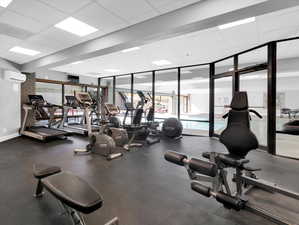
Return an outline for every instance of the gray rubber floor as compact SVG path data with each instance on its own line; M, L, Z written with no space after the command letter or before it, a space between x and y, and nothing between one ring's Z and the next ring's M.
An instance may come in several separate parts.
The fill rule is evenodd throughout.
M164 140L160 143L131 152L127 153L122 158L109 162L98 156L74 156L73 149L83 147L88 143L86 138L74 136L67 141L59 140L47 143L43 143L27 138L17 138L0 144L0 208L1 224L10 225L62 225L71 224L67 218L60 215L60 208L56 201L51 195L47 194L40 201L32 197L36 183L32 175L32 165L38 162L51 164L60 166L65 170L75 173L86 180L101 192L104 198L104 207L85 218L89 225L99 225L103 224L113 217L118 216L122 225L197 225L201 224L208 225L251 225L255 224L264 225L272 223L256 215L246 212L238 212L226 210L213 200L201 196L190 190L190 184L185 169L166 162L163 157L164 151L173 150L200 157L201 152L210 150L225 151L224 147L216 140L198 137L185 137L178 141L171 142ZM295 191L299 191L299 184L298 180L299 166L298 161L274 157L262 152L255 151L249 154L253 166L262 167L263 171L259 173L260 176L284 185Z

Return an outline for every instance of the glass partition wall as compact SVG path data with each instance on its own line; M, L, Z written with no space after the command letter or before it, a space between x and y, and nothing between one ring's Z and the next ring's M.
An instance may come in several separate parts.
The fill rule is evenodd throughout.
M103 88L102 99L103 102L105 103L109 103L114 104L115 100L114 89L115 83L114 85L115 78L111 77L107 77L106 79L105 77L100 79L100 83L102 87L104 87L106 88Z
M219 136L224 129L225 129L227 120L223 119L223 115L228 112L230 103L231 103L233 91L233 87L234 61L232 57L215 63L215 70L213 75L214 83L214 133Z
M152 107L154 107L154 102L153 83L152 85L154 73L152 72L147 72L149 73L144 73L134 74L133 94L133 99L134 107L136 107L140 98L137 93L138 91L143 93L146 98L147 98L147 102L144 108L145 112L144 116L142 120L147 122L146 117L149 113L149 109Z
M172 117L178 118L178 106L179 102L178 87L178 71L177 69L173 69L171 70L167 70L157 71L155 74L155 120L158 121L162 121L167 118Z
M242 70L239 75L239 91L246 91L248 95L249 107L257 112L263 116L263 119L259 118L253 114L251 114L251 129L258 139L260 145L266 147L267 147L268 108L267 104L268 100L267 89L268 82L267 81L267 67L263 66L263 65L267 64L267 47L262 47L244 54L239 55L238 60L238 68Z
M209 136L209 107L210 103L209 90L209 65L204 66L196 66L184 68L181 68L180 73L180 119L183 125L185 134L196 135Z
M99 82L104 98L104 102L115 103L122 108L117 91L123 91L127 95L129 100L136 106L139 100L137 91L141 91L152 98L151 104L155 110L155 119L161 121L169 117L175 117L181 120L185 134L218 136L226 126L226 122L221 116L227 112L234 92L239 91L247 91L249 100L249 106L261 114L264 119L259 119L254 116L251 117L251 128L258 138L261 148L267 150L271 154L295 158L299 158L299 104L297 100L299 93L298 83L299 79L299 36L288 39L273 41L216 61L204 64L192 65L173 68L156 70L116 76L99 78ZM75 91L95 91L96 87L88 88L88 85L73 85L65 83L56 85L50 82L37 81L37 94L43 94L47 100L57 104L64 104L63 95L73 95Z
M127 111L123 100L121 97L120 93L121 93L125 96L130 103L132 101L131 88L131 79L132 75L125 75L123 76L119 76L115 78L115 94L114 92L115 98L115 102L114 104L118 106L120 110L120 114L118 116L119 120L127 124L128 124L132 121L131 120L132 115L130 114L129 113L127 117L125 122L124 120L126 111Z
M76 84L67 82L48 80L41 80L37 79L35 87L35 93L43 96L46 101L52 104L63 106L66 102L65 96L74 96L76 92L88 92L97 98L98 88L99 87L91 85L83 84ZM74 108L68 111L68 118L69 122L77 122L83 114L82 110ZM62 106L55 111L55 115L57 119L62 118L64 108Z
M277 91L276 98L276 128L277 132L276 137L276 151L278 155L299 159L299 99L298 101L299 94L299 40L291 40L293 41L281 42L277 44L277 74L276 87Z

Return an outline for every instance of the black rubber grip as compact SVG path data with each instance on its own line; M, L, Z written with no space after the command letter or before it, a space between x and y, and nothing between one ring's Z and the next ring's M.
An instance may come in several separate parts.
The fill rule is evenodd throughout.
M217 167L215 163L213 163L205 161L198 159L193 158L189 161L189 165L190 169L191 169L201 174L206 175L211 177L215 177L217 173Z
M233 209L238 211L244 208L245 204L245 202L237 198L226 194L222 192L218 192L216 195L216 200L224 205L226 208Z
M168 161L181 166L184 166L184 159L187 159L187 156L173 151L169 151L165 153L164 158Z
M212 189L209 187L196 182L192 182L191 185L191 189L198 193L207 197L210 197L211 195L210 190Z

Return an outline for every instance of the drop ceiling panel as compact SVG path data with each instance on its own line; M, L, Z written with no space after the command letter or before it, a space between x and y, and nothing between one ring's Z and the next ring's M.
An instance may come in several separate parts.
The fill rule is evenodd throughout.
M5 8L1 7L0 8L0 16L5 10Z
M26 17L14 12L7 10L2 14L0 16L0 22L8 24L31 32L36 33L40 31L46 27L46 25L44 25L41 23L33 19Z
M295 6L295 9L289 10L283 12L277 12L261 16L257 19L258 24L258 28L260 32L264 32L273 30L282 29L286 27L291 27L298 26L299 16L299 8Z
M156 3L153 3L158 10L162 13L166 13L172 11L186 6L200 1L201 0L186 0L170 1L163 1L160 3L159 1L155 0L149 0L154 2ZM164 4L162 3L164 2Z
M33 57L15 53L7 51L3 52L1 54L3 57L4 58L17 63L20 64L24 64L22 63L28 62L37 58L44 56L44 54L40 54Z
M296 34L298 30L298 26L294 26L296 27L289 27L278 29L273 30L265 32L261 32L260 35L260 42L267 42L269 41L282 39L286 37L290 37L298 35Z
M224 43L229 46L242 46L243 42L245 44L249 42L250 44L254 45L258 43L258 39L259 39L257 27L256 22L252 22L254 23L245 24L240 26L234 27L227 29L221 30L219 31L222 38L223 42Z
M158 12L149 4L144 0L125 0L127 1L121 0L97 0L101 5L115 14L124 19L132 24L134 24L145 20L158 15Z
M107 33L110 32L117 30L124 27L128 25L125 21L116 16L108 11L98 4L96 3L92 3L84 8L74 15L74 17L90 25L95 27L103 32Z
M57 51L57 49L62 49L65 47L63 43L59 42L54 40L46 42L38 37L35 37L31 38L25 42L22 43L22 47L23 47L36 50L41 52L43 54L49 54L53 53ZM27 60L31 61L31 57Z
M51 41L53 38L53 40L57 40L67 45L68 46L79 43L81 40L82 39L78 36L65 31L59 29L54 27L51 27L51 28L44 32L43 33L45 39Z
M49 5L66 13L70 14L74 13L78 10L90 3L93 1L91 0L40 0L40 1L45 3Z
M66 18L66 15L52 7L49 6L37 0L15 0L7 7L10 9L20 14L33 19L42 23L46 25L52 25L56 23L65 18Z
M21 40L14 38L12 38L12 37L0 34L0 44L1 42L0 49L2 50L6 50L6 51L13 47L19 43L21 42Z

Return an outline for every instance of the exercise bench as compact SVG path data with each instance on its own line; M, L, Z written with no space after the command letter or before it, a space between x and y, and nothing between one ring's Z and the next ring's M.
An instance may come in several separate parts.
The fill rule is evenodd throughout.
M36 164L33 168L33 175L38 181L34 197L41 198L43 195L43 190L46 189L50 193L60 202L66 213L70 218L74 225L87 225L82 215L83 214L88 214L92 213L102 207L103 203L103 199L99 193L90 185L86 181L75 175L69 172L62 171L60 167L43 164ZM116 217L104 225L119 225L118 219L117 217Z

